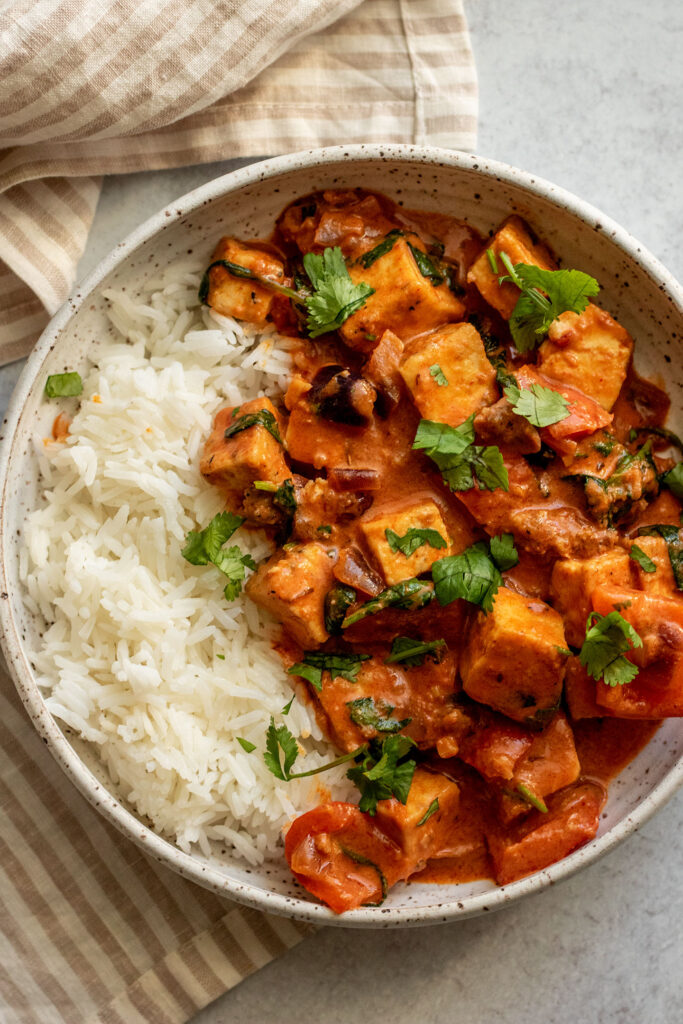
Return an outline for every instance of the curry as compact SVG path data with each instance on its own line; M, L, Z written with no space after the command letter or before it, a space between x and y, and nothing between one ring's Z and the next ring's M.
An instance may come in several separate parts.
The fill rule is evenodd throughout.
M269 323L295 340L290 384L279 405L262 396L219 412L201 458L202 473L224 491L228 511L271 534L277 549L248 578L246 594L282 623L277 647L287 671L304 681L321 725L359 791L359 803L326 802L296 819L286 834L285 853L297 881L337 912L381 902L391 884L410 878L446 882L491 878L503 885L552 864L595 836L610 780L639 750L663 718L683 715L683 550L679 531L683 485L679 440L663 427L670 402L664 391L632 370L633 339L611 315L593 302L599 284L582 271L558 270L554 255L518 216L510 216L487 241L456 217L404 210L385 197L358 189L327 191L298 199L283 211L268 242L220 239L200 293L212 310L262 327ZM283 725L272 724L268 743L271 770L287 780L297 755Z

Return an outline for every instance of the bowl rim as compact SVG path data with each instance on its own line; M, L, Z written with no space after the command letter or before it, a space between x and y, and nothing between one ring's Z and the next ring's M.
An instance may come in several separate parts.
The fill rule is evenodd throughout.
M388 927L440 923L489 911L561 881L604 855L641 826L683 785L683 756L632 813L607 832L551 866L514 883L474 895L425 906L362 908L339 917L323 905L267 891L257 885L227 879L218 869L194 855L186 853L141 822L89 770L46 707L23 646L13 612L4 558L0 558L0 644L16 688L35 726L62 769L81 792L112 825L162 863L184 877L248 906L318 924L358 927ZM4 555L8 541L5 514L9 465L19 419L44 362L71 318L103 280L137 248L167 226L209 202L287 171L321 168L342 160L352 163L367 161L411 163L473 171L485 178L513 185L568 212L602 233L645 271L683 316L683 289L665 267L626 230L591 204L543 178L507 164L477 155L433 147L387 143L326 147L276 157L239 168L195 188L147 219L103 258L52 317L28 359L9 401L0 448L0 552Z

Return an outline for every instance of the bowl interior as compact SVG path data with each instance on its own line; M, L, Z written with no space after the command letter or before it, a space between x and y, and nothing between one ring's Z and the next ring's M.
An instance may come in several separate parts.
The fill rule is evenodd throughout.
M10 412L3 463L2 588L9 596L2 610L5 652L28 710L64 769L106 816L152 854L198 882L248 903L301 917L333 922L338 920L294 885L284 862L256 869L218 853L209 861L198 854L191 858L151 831L120 803L92 748L62 728L45 710L25 653L42 629L24 609L17 572L23 518L37 502L37 473L31 438L48 434L55 411L41 396L45 374L84 368L114 337L100 289L115 286L132 292L166 263L193 251L208 260L218 237L225 232L248 238L268 236L276 216L291 199L320 188L361 186L384 192L404 206L455 214L486 234L513 211L522 215L567 265L591 272L602 284L600 303L619 318L636 339L636 367L644 374L664 382L672 398L671 429L681 430L680 395L683 379L680 345L683 313L663 281L656 264L608 220L557 189L506 168L461 155L387 147L357 148L314 158L305 155L277 160L239 171L184 197L120 246L52 324L21 377ZM486 881L456 886L412 885L396 887L382 908L367 908L344 916L342 924L377 926L442 920L479 911L534 890L592 860L625 835L673 791L683 755L683 727L675 720L664 723L654 739L613 784L597 839L561 863L501 890Z

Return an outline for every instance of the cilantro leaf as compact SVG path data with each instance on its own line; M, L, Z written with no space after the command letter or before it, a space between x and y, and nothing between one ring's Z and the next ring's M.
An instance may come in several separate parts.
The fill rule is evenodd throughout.
M426 655L435 653L445 646L445 640L441 639L425 642L410 637L398 636L392 642L390 655L384 659L385 664L402 663L407 667L416 667L423 664Z
M284 716L288 715L295 699L296 695L294 694L286 705L282 709L281 714Z
M272 715L266 736L266 750L263 755L266 765L275 776L283 781L288 781L290 777L290 770L298 756L298 743L285 724L276 727ZM284 764L281 760L284 755Z
M421 275L429 280L435 286L442 284L446 278L444 274L438 269L432 259L415 245L408 241L408 246L414 258Z
M492 560L485 542L478 542L458 555L446 557L435 562L431 569L437 599L442 606L446 605L459 598L478 605L487 613L492 610L494 597L499 587L503 585L503 580L499 570Z
M433 588L431 583L412 578L401 582L388 588L375 597L366 602L353 612L345 616L341 625L344 629L368 616L379 612L389 607L412 610L422 607L431 601L433 594Z
M638 673L638 668L623 655L631 649L642 647L642 642L636 631L616 610L604 616L594 611L590 614L587 622L585 639L579 654L580 661L590 675L597 680L601 679L609 686L623 685L632 681Z
M237 737L237 741L244 750L249 753L256 749L256 745L245 739L241 737Z
M555 390L536 384L531 384L529 388L523 388L508 386L504 388L505 396L512 405L514 413L524 418L535 427L545 427L565 419L569 414L569 408L566 399Z
M657 524L647 527L642 527L638 530L639 535L660 536L666 541L669 558L677 589L683 591L683 543L681 539L680 530L675 526L668 524Z
M288 674L297 675L309 681L319 693L322 689L323 671L329 671L331 679L339 677L343 678L352 683L356 683L361 663L370 658L370 654L348 654L329 652L310 651L305 653L302 662L297 663L288 669Z
M256 565L250 554L243 554L238 546L234 545L226 550L223 546L236 530L244 522L243 518L230 512L224 512L216 515L203 531L192 531L187 535L185 545L181 553L186 560L194 565L206 565L211 563L229 579L224 589L226 600L230 601L235 599L241 591L247 568L255 571Z
M341 249L337 247L325 248L321 255L307 253L303 258L304 267L314 287L314 294L304 299L308 314L307 327L311 338L336 330L354 313L364 305L368 297L374 293L374 289L365 283L354 284L350 277Z
M489 544L491 557L501 572L510 569L519 563L519 556L514 544L514 539L512 534L504 534L492 537Z
M633 543L629 553L630 558L634 561L647 573L652 573L656 572L656 565L642 549Z
M377 246L362 255L359 261L366 270L377 260L388 253L403 234L400 229L392 229Z
M429 370L431 376L439 387L449 386L449 381L439 364L433 364Z
M474 473L480 489L493 490L497 488L509 489L508 476L499 447L474 445L474 414L456 428L445 424L423 419L418 426L412 449L423 450L434 461L441 472L443 479L452 491L470 490L474 485Z
M387 527L384 532L390 548L393 552L400 551L408 558L420 547L426 544L434 548L438 549L447 547L447 542L435 529L410 528L402 537Z
M427 810L421 819L417 823L416 827L420 827L424 825L429 819L429 818L439 810L439 801L437 796L429 806Z
M83 391L83 385L81 377L78 372L74 371L60 374L51 375L47 377L45 388L45 393L49 398L60 397L71 397L80 395Z
M523 783L518 783L516 789L520 796L529 804L541 812L547 814L548 810L547 806L540 796L538 796Z
M294 290L270 278L260 276L251 269L227 260L220 259L211 263L207 268L202 277L198 293L200 303L207 303L211 287L210 272L216 267L221 267L233 276L240 278L251 280L265 287L273 290L296 301L301 301L301 296Z
M243 414L233 421L226 429L224 433L224 438L228 439L242 431L258 425L266 429L281 446L283 442L276 419L272 412L266 409L262 409L254 413Z
M499 284L508 281L519 287L521 293L510 319L510 329L518 351L525 352L535 347L547 333L552 322L565 311L580 313L586 309L590 297L597 295L600 289L597 280L582 271L567 269L552 271L528 264L518 263L513 267L507 253L501 252L499 256L508 273L499 278Z
M676 465L663 476L661 481L664 486L668 487L677 498L683 500L683 461Z
M347 771L347 776L357 787L361 793L359 804L360 811L375 815L378 800L388 799L394 796L404 805L407 801L417 761L407 756L415 745L408 737L401 735L391 735L381 742L371 741L370 750L356 758L357 763Z
M375 703L372 697L363 697L346 703L351 720L360 727L374 728L377 732L392 733L398 732L411 722L410 718L399 720L382 715L390 716L393 710L392 706L385 704L381 710Z

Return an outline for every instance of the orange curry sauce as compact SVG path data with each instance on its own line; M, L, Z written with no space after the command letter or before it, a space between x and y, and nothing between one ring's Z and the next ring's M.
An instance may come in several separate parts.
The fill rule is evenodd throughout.
M540 347L520 355L507 326L520 290L499 282L484 248L550 271L557 266L553 256L520 218L510 217L487 243L468 225L446 215L403 210L387 198L357 189L305 196L282 212L270 243L221 239L207 277L206 302L218 311L259 325L273 320L281 332L297 338L291 383L279 408L262 398L219 413L201 463L204 476L224 489L228 507L280 539L275 555L248 580L247 594L283 622L277 647L288 669L312 652L363 653L356 681L325 672L320 690L307 683L307 695L327 736L341 753L387 737L377 726L350 716L352 703L367 699L414 741L418 764L407 801L381 799L375 816L332 802L297 819L287 837L286 854L298 881L338 912L382 899L387 885L404 878L450 883L491 877L503 885L565 856L596 833L608 783L649 740L663 717L683 714L683 607L663 536L639 536L639 526L679 523L681 504L660 480L675 463L669 439L660 433L670 402L662 389L632 371L632 340L621 326L596 305L557 318ZM506 571L490 613L463 599L411 609L391 607L332 630L325 598L336 588L351 588L351 612L404 579L430 580L433 564L492 537L511 535L519 561ZM335 330L312 339L299 309L267 284L301 287L303 255L339 246L352 280L370 284L375 293ZM499 448L507 472L509 488L450 490L432 458L412 447L421 419L457 427L474 414L475 443ZM635 682L613 688L588 676L578 659L589 612L620 609L644 642L641 650L627 654L640 668ZM523 388L538 384L562 394L570 417L539 429L513 410L501 392L501 376ZM443 643L416 665L387 661L397 636ZM405 536L410 529L437 530L442 546L424 542L411 554L390 549L387 530ZM225 438L235 417L272 410L284 446L259 423ZM289 480L298 506L292 521L274 501L273 493ZM656 568L647 570L630 556L634 538ZM222 260L256 275L251 281L234 274Z

